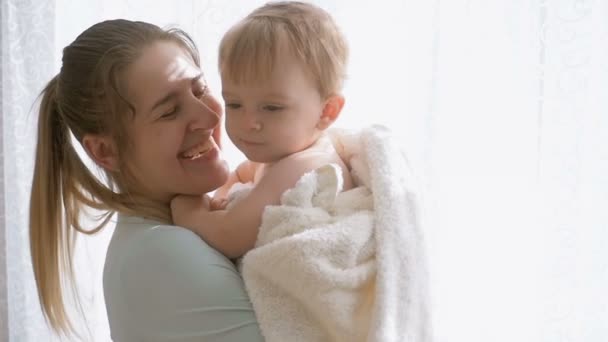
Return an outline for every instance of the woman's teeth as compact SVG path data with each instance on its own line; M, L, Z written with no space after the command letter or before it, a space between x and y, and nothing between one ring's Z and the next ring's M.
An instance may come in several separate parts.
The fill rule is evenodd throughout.
M189 160L194 160L200 157L212 149L215 145L212 137L209 138L209 139L202 143L188 150L183 153L184 158L191 159Z

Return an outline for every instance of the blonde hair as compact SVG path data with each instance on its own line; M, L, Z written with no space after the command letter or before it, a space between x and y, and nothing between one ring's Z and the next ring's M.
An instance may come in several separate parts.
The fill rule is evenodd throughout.
M130 151L128 147L127 123L135 114L134 108L124 96L124 86L121 82L121 73L141 56L143 48L157 41L171 41L188 51L198 67L199 63L198 52L194 43L186 33L176 29L164 30L152 24L122 20L111 20L96 24L86 30L64 49L61 70L46 86L41 94L34 173L31 193L30 222L30 246L34 273L40 301L45 317L55 331L63 333L74 332L64 304L63 274L67 275L67 279L74 290L74 274L72 265L73 241L76 232L91 234L98 232L111 218L115 212L151 217L170 223L169 207L160 203L153 203L137 190L141 188L130 174L125 157ZM116 142L120 167L118 172L105 172L105 180L100 180L85 165L74 148L72 136L80 143L85 134L107 135ZM79 220L87 208L99 210L103 213L98 219L99 224L91 230L84 229Z
M283 43L312 76L322 98L341 92L346 73L346 67L348 56L348 47L345 39L331 16L324 10L311 4L287 1L269 3L255 10L228 31L220 42L219 67L222 76L237 82L255 82L269 75L276 60L278 50Z

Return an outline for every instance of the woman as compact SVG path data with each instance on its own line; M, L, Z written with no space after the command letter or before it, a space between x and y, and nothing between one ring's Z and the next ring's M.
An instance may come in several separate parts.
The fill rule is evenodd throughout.
M207 193L221 186L227 179L228 169L218 152L221 106L210 93L200 70L198 53L191 39L183 32L176 30L165 31L151 24L121 20L112 20L93 25L64 50L62 70L48 84L42 94L30 214L30 235L33 264L40 300L46 317L55 331L68 332L73 330L65 309L61 280L66 274L73 284L71 235L76 231L90 234L102 229L115 212L118 220L107 254L104 272L104 291L113 341L253 341L262 340L256 320L241 279L233 264L188 230L171 225L169 204L174 195ZM102 182L86 167L73 146L71 132L106 177ZM81 214L87 206L104 212L96 229L86 231L81 224Z

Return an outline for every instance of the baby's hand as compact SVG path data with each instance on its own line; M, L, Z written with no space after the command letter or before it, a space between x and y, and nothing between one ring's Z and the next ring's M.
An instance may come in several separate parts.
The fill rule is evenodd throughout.
M178 195L171 200L171 211L174 224L188 228L196 226L198 222L196 217L198 212L203 211L208 212L211 208L210 198L206 195L197 196L185 195Z

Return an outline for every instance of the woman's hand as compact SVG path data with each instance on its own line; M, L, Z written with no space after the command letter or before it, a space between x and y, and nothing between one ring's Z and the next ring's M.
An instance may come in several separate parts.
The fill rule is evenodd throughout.
M248 250L252 248L248 244L244 250L239 239L241 234L232 229L227 229L226 226L231 227L236 227L236 224L226 224L230 221L225 210L214 210L220 207L225 207L227 201L222 199L217 199L213 200L207 195L196 196L184 195L179 195L173 198L170 205L174 224L190 230L196 234L212 247L229 258L234 258L242 255Z
M211 210L211 201L208 195L193 196L191 195L178 195L171 200L171 210L173 222L175 224L186 228L193 229L199 225L198 214L202 212L207 212Z
M210 201L210 210L225 210L228 203L228 199L224 198L212 198Z

